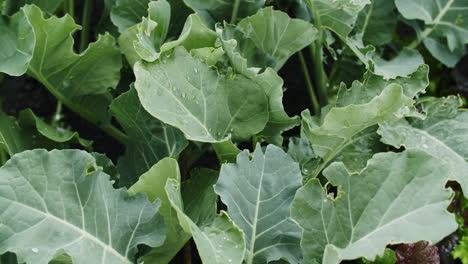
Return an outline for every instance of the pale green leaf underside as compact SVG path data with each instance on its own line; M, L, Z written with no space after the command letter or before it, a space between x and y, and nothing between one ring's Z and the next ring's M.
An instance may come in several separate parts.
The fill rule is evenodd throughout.
M369 162L366 168L359 173L350 174L342 163L334 163L325 170L324 174L331 184L339 187L337 199L331 199L324 190L318 180L313 179L298 191L292 206L291 214L303 229L303 238L301 243L306 263L338 264L343 260L348 260L364 257L370 260L383 253L386 245L424 240L435 243L456 230L457 224L454 217L446 209L450 203L451 191L444 188L448 179L447 166L444 162L421 151L411 150L400 153L386 153L376 154Z
M86 152L75 150L52 151L34 150L14 155L0 170L0 208L2 212L0 216L0 238L0 252L12 251L17 254L20 262L39 264L47 264L61 249L71 256L74 264L101 263L115 264L120 263L131 264L138 244L157 246L162 244L165 238L166 229L161 217L157 213L161 202L150 204L144 195L139 195L129 198L126 189L114 190L108 176L97 166L93 157Z
M302 177L297 163L281 149L273 145L269 145L264 153L258 144L251 161L247 150L242 152L238 155L236 164L226 164L222 166L219 180L215 187L215 191L221 196L221 200L227 205L229 214L233 220L245 233L247 249L246 254L246 263L264 263L282 258L288 259L289 263L298 263L300 256L299 243L300 231L297 226L289 217L289 207L295 192L301 185Z
M203 263L210 264L238 264L242 263L245 249L245 244L244 235L240 229L234 224L225 212L221 212L221 215L214 216L210 222L206 222L201 225L196 223L184 210L184 206L180 191L181 187L179 181L172 179L168 179L165 189L172 206L176 210L180 225L188 233L192 234L194 240ZM215 203L210 204L197 204L198 207L206 206L210 208L215 209ZM195 194L194 198L198 200L197 198L206 194ZM212 186L208 191L213 192ZM216 212L213 209L212 211L213 216ZM197 181L197 179L192 180Z
M147 263L160 264L168 263L180 250L186 242L190 239L191 235L184 232L179 224L176 211L172 208L165 190L165 186L167 179L172 179L180 181L180 174L177 160L170 158L164 158L148 170L147 172L140 176L139 180L129 189L129 193L132 195L139 193L145 194L151 203L157 199L161 200L161 205L159 212L168 228L167 231L167 235L163 245L153 249L141 259Z
M397 122L390 122L381 124L378 132L382 137L383 142L398 148L402 147L421 150L426 152L447 162L449 166L449 178L459 182L463 190L464 194L468 197L468 112L465 110L458 111L459 103L458 98L454 97L447 97L449 98L433 99L422 103L423 110L429 112L425 121L413 119L408 121L404 120Z
M166 59L163 63L148 63L140 62L135 65L136 82L135 86L143 106L150 114L164 122L180 129L188 139L203 142L221 142L230 137L245 139L261 131L265 127L269 116L267 95L260 85L251 82L245 77L237 75L231 77L220 75L215 69L208 66L196 58L190 56L184 48L177 47L171 57Z

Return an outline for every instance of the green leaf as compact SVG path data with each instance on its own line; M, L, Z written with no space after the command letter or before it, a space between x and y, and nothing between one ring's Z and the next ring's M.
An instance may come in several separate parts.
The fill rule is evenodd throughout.
M315 24L319 21L323 28L332 31L344 39L352 30L358 17L359 13L370 1L366 0L338 0L334 1L326 0L303 0L307 5L317 16L314 20Z
M238 18L243 18L254 14L261 8L265 5L266 0L239 0L237 10L235 9L236 1L202 0L182 0L201 17L206 25L208 25L211 29L218 22L229 21L232 23L236 23ZM235 17L235 21L231 20Z
M0 244L0 253L11 251L17 254L19 262L46 264L62 249L70 255L74 263L93 263L97 260L102 263L122 263L131 264L139 244L146 244L150 246L160 246L165 238L166 229L161 216L157 213L161 202L149 203L144 195L139 195L129 198L126 189L114 190L108 176L97 166L93 157L86 152L74 150L53 151L35 150L21 153L14 156L0 169L0 205L3 213L0 217L1 226L0 233L2 240Z
M336 105L339 106L346 106L352 104L362 104L368 102L383 91L385 87L392 83L402 85L404 94L409 98L413 98L420 93L424 93L429 84L429 80L428 76L429 72L429 67L425 64L418 67L418 69L413 73L407 76L401 77L401 76L391 80L387 80L368 71L365 73L362 82L355 81L349 89L342 85L338 93Z
M140 22L143 16L147 15L147 9L148 5L152 0L115 0L111 10L110 18L114 25L118 27L120 33L126 29Z
M405 48L395 57L388 61L381 58L377 56L374 56L372 61L374 65L374 73L381 76L385 79L394 79L400 76L407 76L415 72L418 68L420 66L424 64L424 59L417 50Z
M169 199L164 189L167 179L172 179L180 181L180 174L178 165L176 160L171 158L164 158L152 167L147 172L140 176L140 178L129 190L129 195L135 195L139 193L145 194L151 203L157 199L161 200L161 206L158 213L163 217L168 229L166 239L163 245L153 249L141 259L146 263L168 263L191 237L190 235L184 232L178 222L177 215L175 211L170 204Z
M395 264L397 261L397 259L393 250L386 248L383 255L381 256L377 256L375 260L374 261L370 261L365 259L363 259L363 263L368 264Z
M22 9L33 27L36 41L33 57L28 68L28 73L40 82L58 99L70 108L92 122L97 123L108 123L107 107L111 100L111 96L107 89L116 86L120 77L121 59L119 50L115 46L114 39L109 35L100 36L97 42L91 44L85 52L79 55L73 52L73 39L71 34L79 28L68 15L62 18L52 17L45 20L40 9L34 6L26 6Z
M267 95L260 85L251 82L246 78L240 75L228 76L222 75L199 60L190 56L186 50L178 46L170 58L166 58L165 63L150 63L140 62L135 65L136 82L135 86L142 104L149 113L164 122L182 130L188 139L203 142L223 142L231 136L235 139L245 139L262 131L269 119Z
M222 163L229 162L235 162L236 158L236 156L242 151L230 140L228 140L224 142L214 143L212 145L215 151L219 161Z
M245 244L244 235L240 229L234 224L226 213L222 211L220 215L215 215L216 211L216 195L213 191L213 179L216 180L212 173L200 173L196 178L192 178L194 182L191 185L191 192L186 194L184 200L193 201L189 204L185 204L186 207L185 212L180 189L181 189L179 181L172 179L168 179L165 189L172 206L176 210L180 225L188 233L192 234L194 240L197 246L198 252L203 263L210 264L241 264L242 262L245 250ZM211 217L200 217L200 210L211 212ZM196 221L202 221L198 224Z
M420 39L433 56L449 67L454 67L461 57L466 53L466 49L465 45L468 44L468 16L468 3L463 0L431 0L417 1L395 0L398 11L407 19L413 20L415 19L424 21L425 26L424 31L420 34Z
M15 76L19 76L25 73L32 57L35 44L34 34L30 22L23 12L21 11L9 18L0 16L0 32L3 32L0 36L0 46L2 47L0 50L0 71L9 75Z
M459 244L453 248L452 255L454 259L461 259L459 260L463 263L467 263L468 261L468 236L463 236L459 242Z
M61 128L57 128L49 125L44 121L38 117L29 109L26 109L21 112L18 120L0 111L0 148L2 148L11 156L22 151L29 150L36 148L57 149L62 149L74 144L78 144L86 148L90 148L93 141L90 141L80 138L78 133Z
M448 173L450 179L459 182L466 197L468 197L468 180L466 172L468 171L468 112L462 109L458 110L461 105L461 100L454 96L445 98L431 98L423 99L420 103L423 111L427 113L426 119L422 120L414 118L397 122L381 123L378 133L382 136L382 141L397 148L404 146L405 148L418 149L426 152L445 161L449 164Z
M110 107L111 112L119 122L128 136L128 141L125 154L119 159L118 166L121 175L120 186L128 186L132 184L136 181L136 177L144 173L160 160L166 157L177 157L188 144L183 134L177 129L165 124L151 116L143 107L139 102L137 92L133 89L121 95L113 101Z
M311 118L308 109L302 113L303 120L302 125L302 129L305 135L311 141L314 152L323 159L323 163L312 173L313 177L317 176L320 172L326 166L345 148L351 143L353 143L353 138L360 134L364 130L377 124L393 120L397 120L409 114L409 106L413 106L413 100L405 95L402 86L398 84L390 84L384 88L382 92L367 103L357 104L352 104L342 107L337 107L331 108L321 121L316 118Z
M302 176L297 163L280 148L273 145L268 145L264 154L259 143L250 161L248 150L238 154L236 164L223 164L215 190L220 196L222 201L227 205L229 214L233 220L245 233L247 250L245 256L247 264L258 263L265 263L282 258L286 259L291 263L298 263L301 255L299 247L300 235L300 229L290 218L289 208L295 193L302 183Z
M6 15L12 14L17 12L25 5L36 5L47 13L52 14L56 12L62 5L64 1L65 0L53 0L55 1L47 0L2 0L0 3L4 7L3 14ZM2 9L0 6L0 11L2 11Z
M159 0L157 1L153 1L149 3L148 12L148 17L143 17L143 21L139 24L138 29L137 40L134 44L134 48L140 57L145 60L151 62L155 61L160 55L159 49L166 39L170 22L171 8L169 4L166 0Z
M396 29L397 21L397 14L395 11L395 6L394 1L380 0L373 0L370 5L365 6L363 10L359 13L358 19L356 22L355 30L359 33L363 34L363 39L364 43L368 43L375 46L380 46L388 43L393 39L393 35Z
M271 7L261 9L254 15L241 20L236 28L230 25L226 25L223 33L223 37L227 41L234 38L237 42L236 51L240 53L247 61L250 67L254 67L265 68L270 67L278 71L291 56L316 40L318 36L317 30L308 22L298 19L291 19L286 13L275 10Z
M334 163L325 170L324 174L331 184L338 187L337 197L327 193L316 178L310 181L298 191L292 205L291 214L303 229L303 237L301 242L305 263L337 264L344 260L350 260L362 257L372 260L378 255L383 253L387 244L410 242L425 240L435 243L452 233L457 227L455 219L446 209L450 203L452 192L444 187L448 179L446 163L421 151L411 150L401 153L377 153L369 162L366 168L359 173L350 174L342 163Z
M86 148L90 148L93 142L92 141L80 138L79 133L70 131L66 129L59 127L55 127L48 124L43 120L34 114L31 109L26 109L20 112L18 121L23 130L36 130L43 136L52 141L59 143L65 143L78 144Z

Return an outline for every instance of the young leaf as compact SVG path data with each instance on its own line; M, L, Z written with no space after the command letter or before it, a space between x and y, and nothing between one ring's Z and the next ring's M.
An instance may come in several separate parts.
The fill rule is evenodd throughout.
M129 194L132 195L139 193L145 194L148 198L150 202L154 202L157 198L161 200L161 205L159 212L167 226L167 235L163 245L153 249L141 259L146 263L168 263L177 253L190 238L191 236L183 231L178 221L176 212L172 207L164 188L167 180L172 179L180 181L180 174L178 165L176 160L171 158L164 158L142 175L141 175L139 180L129 189Z
M187 192L184 198L185 201L191 201L191 203L186 205L185 211L180 190L180 185L179 181L172 179L168 179L165 189L172 206L176 210L180 225L184 230L192 235L203 263L210 264L241 264L244 256L245 248L244 233L234 224L226 213L222 211L220 215L215 215L216 211L216 195L213 191L213 184L216 179L215 175L207 170L203 170L198 176L193 178L193 183L191 183L192 190L198 190ZM202 211L211 214L202 213Z
M310 116L307 110L302 113L303 121L303 125L302 129L304 133L311 142L314 152L323 159L323 163L312 174L313 177L317 176L324 167L329 163L360 133L365 129L386 121L393 120L397 120L409 113L408 106L412 106L413 100L404 94L402 86L395 84L391 84L383 89L382 93L372 99L370 102L362 104L353 104L343 107L337 107L333 108L324 116L323 120L316 120Z
M270 67L278 71L290 57L298 51L309 45L318 38L317 30L309 23L299 19L291 19L286 13L275 10L271 7L267 7L260 10L254 15L241 20L236 28L230 25L226 25L222 36L227 41L234 38L237 42L236 50L246 59L250 67L254 67L265 68Z
M466 18L468 15L468 3L463 0L431 0L417 1L395 0L398 11L407 19L415 19L424 21L425 27L424 31L422 32L418 41L422 41L431 54L440 61L449 67L454 67L461 57L466 53L466 49L465 45L468 44L468 21Z
M118 27L119 31L122 32L126 29L140 22L143 16L147 15L147 9L148 5L152 0L115 0L111 10L110 18L114 25Z
M164 122L182 130L188 139L203 142L223 142L231 136L236 139L245 139L260 132L265 127L269 116L267 95L260 85L251 82L241 75L229 76L220 75L215 69L208 66L196 58L191 57L183 47L177 47L171 57L163 63L150 63L140 62L135 65L136 82L135 86L142 104L149 113Z
M366 264L395 264L397 261L397 259L393 250L386 248L383 255L381 256L377 256L375 260L374 261L370 261L366 259L363 259L363 263Z
M159 49L166 39L169 27L170 21L171 8L169 4L166 0L160 0L156 1L149 2L148 14L147 18L143 17L143 21L139 24L137 37L138 41L134 42L134 47L139 56L143 59L150 62L155 61L160 55Z
M32 57L35 44L34 34L30 22L23 12L21 11L9 18L0 16L0 32L3 32L0 36L1 49L0 50L0 71L9 75L16 76L24 74Z
M460 259L462 263L468 263L468 236L463 236L459 242L459 244L453 249L452 254L453 258L456 259Z
M423 58L417 50L405 48L395 57L388 61L381 58L377 56L374 56L372 61L374 65L374 73L381 76L385 79L394 79L400 76L407 76L415 72L424 62Z
M423 152L412 149L401 153L377 153L368 163L367 167L359 173L350 174L342 163L334 163L324 171L324 175L334 186L338 186L338 197L330 198L317 179L311 180L298 191L292 204L291 215L303 229L303 237L301 243L306 263L338 264L342 260L348 260L364 257L373 261L377 255L382 254L387 244L427 240L435 243L454 231L457 227L455 219L446 209L450 202L452 192L444 188L448 178L446 163Z
M14 156L0 169L0 206L3 212L0 216L1 228L0 253L11 251L17 254L19 262L46 264L57 253L62 250L71 256L74 263L92 263L96 262L114 264L119 263L132 264L139 243L151 246L160 246L165 238L166 228L161 217L157 212L160 205L159 200L151 205L143 194L129 198L126 189L114 190L107 175L97 166L93 157L86 152L74 150L53 151L35 150L21 153Z
M269 144L264 153L258 143L251 161L247 150L237 155L237 164L223 164L215 191L219 194L223 202L227 205L229 214L233 220L245 233L247 250L245 256L247 264L258 263L265 263L283 258L292 263L298 263L301 255L299 247L300 231L298 227L290 218L289 208L296 191L301 185L302 179L298 164L280 148Z
M425 120L415 119L403 120L381 124L378 132L382 137L382 141L397 148L403 147L422 150L449 163L449 178L459 182L466 197L468 197L468 180L467 176L468 166L468 112L463 110L457 110L462 105L458 97L448 97L439 99L433 98L422 99L421 103L422 109L428 114Z
M166 157L177 157L188 144L184 136L179 130L164 123L154 118L148 113L145 110L139 102L137 92L132 87L131 90L121 95L113 101L110 107L111 112L119 122L128 136L128 140L126 152L119 160L118 167L121 175L120 186L130 186L138 179L134 178L144 173L160 160Z
M70 35L79 28L68 15L62 18L53 17L45 19L40 9L35 6L28 5L22 9L33 27L36 43L33 56L28 68L28 73L40 82L55 96L66 105L90 121L96 123L104 123L108 122L107 108L111 98L108 88L116 87L120 77L121 60L119 50L115 47L114 39L109 35L100 36L97 42L91 44L85 52L79 55L73 52L73 39Z
M0 111L0 147L4 150L11 156L17 153L34 148L34 143L31 131L21 129L16 119L13 117L7 115L2 111Z

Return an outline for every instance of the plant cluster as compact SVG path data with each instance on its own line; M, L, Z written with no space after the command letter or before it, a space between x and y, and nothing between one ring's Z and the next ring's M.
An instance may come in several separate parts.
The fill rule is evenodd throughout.
M468 112L464 109L468 87L468 56L468 1L462 0L117 0L0 0L0 166L0 263L64 264L201 263L209 264L312 263L430 264L468 262Z

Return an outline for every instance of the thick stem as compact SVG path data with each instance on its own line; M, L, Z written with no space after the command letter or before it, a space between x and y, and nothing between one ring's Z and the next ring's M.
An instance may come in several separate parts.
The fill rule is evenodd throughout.
M313 5L314 1L310 1L312 5L311 9L313 13L315 26L318 30L318 37L314 44L310 45L310 50L312 57L313 68L314 74L315 86L318 92L319 101L322 106L326 105L328 103L327 92L327 87L326 85L327 81L327 77L324 69L323 62L323 49L324 35L323 28L321 22L320 16L318 15L317 10Z
M67 2L66 9L67 10L65 10L68 14L74 18L75 12L75 5L74 0L65 0L66 4Z
M235 24L237 19L238 12L240 4L240 0L235 0L232 13L230 24L231 22L231 24Z
M82 22L82 28L80 42L80 52L83 52L87 47L89 42L90 26L90 19L92 11L93 5L93 0L85 0L83 11Z
M320 106L318 102L316 94L312 83L307 65L302 52L303 51L299 51L298 54L302 70L303 70L305 82L308 89L313 109L314 113L314 114L318 114L320 110Z
M183 252L183 263L186 264L192 264L192 255L191 242L190 240L184 245Z

